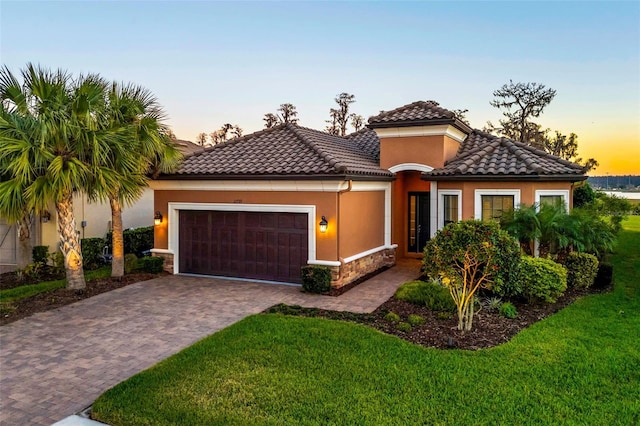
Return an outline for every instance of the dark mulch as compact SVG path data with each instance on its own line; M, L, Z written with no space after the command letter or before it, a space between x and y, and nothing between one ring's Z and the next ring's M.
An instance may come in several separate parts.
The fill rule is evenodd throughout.
M167 273L155 274L140 272L127 274L119 280L109 277L88 281L86 289L79 291L69 290L62 288L43 293L15 302L10 303L14 310L3 310L0 319L0 325L4 325L32 315L38 312L42 312L57 308L103 293L135 283L148 280L165 274ZM3 288L9 288L16 287L14 279L7 274L3 274L2 280ZM24 282L19 284L24 286Z
M444 349L453 348L472 350L493 347L508 341L520 331L533 324L557 312L584 295L609 291L613 288L609 287L603 289L579 289L571 288L554 304L528 304L523 301L514 303L518 312L517 318L513 319L504 318L494 311L482 309L474 316L473 329L467 332L457 330L457 314L449 315L432 311L426 307L399 300L392 297L371 314L356 314L348 312L340 312L311 308L302 308L298 306L277 305L264 312L271 313L281 313L300 316L317 317L355 322L367 325L389 334L395 335L405 340L424 346ZM418 315L425 319L424 324L413 326L409 332L400 331L397 324L384 318L390 311L398 314L405 323L410 315Z

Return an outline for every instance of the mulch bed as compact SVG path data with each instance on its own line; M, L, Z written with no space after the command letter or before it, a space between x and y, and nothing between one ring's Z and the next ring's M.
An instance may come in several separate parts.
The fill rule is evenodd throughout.
M557 312L584 295L609 291L613 288L609 287L604 289L580 289L570 288L554 304L529 304L522 302L514 302L518 312L517 318L513 319L504 318L497 313L484 308L474 316L473 327L471 331L464 332L457 330L457 317L455 313L449 318L443 318L443 315L424 307L396 299L392 297L371 314L356 314L348 312L340 312L294 306L278 305L264 311L268 313L279 313L310 317L318 317L355 322L373 327L385 333L395 335L407 341L427 347L446 349L458 348L456 349L474 350L493 347L508 341L520 331L537 322ZM398 329L397 323L385 319L385 314L393 312L399 315L402 321L406 321L409 315L418 315L425 319L425 324L414 326L406 333Z
M32 315L36 313L58 308L87 298L135 283L148 280L160 276L165 275L168 273L155 274L140 272L127 274L119 280L109 277L88 281L85 289L80 291L70 290L62 288L39 294L16 302L12 302L11 306L15 308L14 310L3 310L0 316L0 325L4 325ZM24 285L24 283L17 283L12 274L3 274L0 280L0 289L17 287L19 285Z

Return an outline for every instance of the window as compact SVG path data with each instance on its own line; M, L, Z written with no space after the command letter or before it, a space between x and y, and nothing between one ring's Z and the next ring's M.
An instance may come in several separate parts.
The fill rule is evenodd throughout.
M511 195L482 195L482 214L481 219L484 221L495 220L499 220L503 211L512 210L514 207L514 197Z
M440 229L450 223L458 222L462 219L462 190L450 190L446 189L438 191L439 198L438 207L438 228Z
M520 190L516 189L476 189L474 199L474 218L478 220L494 220L499 218L504 211L519 207L521 198Z
M569 190L535 190L535 203L539 206L544 204L555 205L564 205L568 212L569 194Z

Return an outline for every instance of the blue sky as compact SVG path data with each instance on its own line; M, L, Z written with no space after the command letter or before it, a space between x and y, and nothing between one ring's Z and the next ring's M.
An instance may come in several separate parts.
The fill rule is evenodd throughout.
M152 90L168 112L170 124L179 138L194 140L199 131L211 132L226 122L239 125L249 132L261 129L263 114L275 111L280 103L291 102L297 106L301 125L322 129L335 96L344 91L357 95L352 110L365 117L418 100L434 99L447 109L466 108L471 125L481 128L488 119L497 122L501 113L489 105L493 91L508 81L535 81L556 89L558 94L539 121L550 129L578 133L581 155L599 159L601 166L597 173L640 173L640 6L638 2L176 2L145 1L129 2L4 2L0 4L0 58L15 72L29 61L74 72L97 72L109 79L135 82Z

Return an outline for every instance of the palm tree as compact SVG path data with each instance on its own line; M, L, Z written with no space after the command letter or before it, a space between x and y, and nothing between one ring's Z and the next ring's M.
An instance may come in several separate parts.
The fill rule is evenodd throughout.
M155 173L173 171L177 166L182 156L171 138L169 128L162 123L165 116L155 97L149 91L138 86L113 83L106 95L107 101L104 126L119 137L110 138L110 150L103 163L104 167L111 168L119 177L116 184L106 188L96 185L91 181L89 188L89 196L94 199L108 199L112 214L112 245L113 249L112 276L118 278L124 276L124 246L122 216L123 205L130 205L139 198L148 184L148 176Z
M500 227L505 230L511 235L518 240L523 251L528 255L533 256L535 251L535 241L541 237L540 223L536 206L534 205L529 206L521 205L519 208L503 212L500 218Z
M99 189L108 187L117 183L117 177L106 168L99 166L109 151L109 134L102 131L98 125L104 105L105 82L96 75L81 76L74 81L66 71L58 70L54 72L29 64L22 72L22 85L6 66L0 69L0 168L8 178L0 182L0 214L11 220L19 220L24 213L33 209L39 215L51 204L55 205L58 233L60 237L60 248L63 254L68 288L78 290L85 288L81 250L73 213L73 194L84 188L91 179Z

